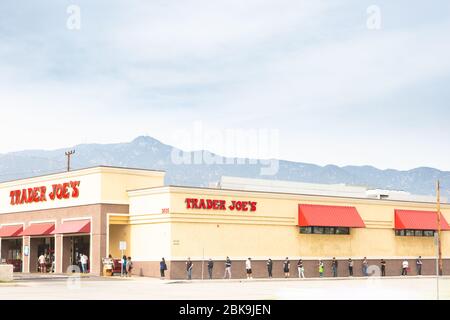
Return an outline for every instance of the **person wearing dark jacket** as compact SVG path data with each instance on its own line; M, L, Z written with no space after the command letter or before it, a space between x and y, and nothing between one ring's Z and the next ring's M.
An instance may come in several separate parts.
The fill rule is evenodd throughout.
M338 275L338 262L335 257L333 257L332 262L332 269L333 277L337 277Z
M272 278L272 274L273 264L272 260L269 258L266 264L267 266L268 274L269 278Z
M287 256L283 264L283 269L285 276L285 278L289 278L290 274L290 262L288 258Z
M381 276L383 276L383 278L386 274L386 261L383 259L382 258L380 263L381 265Z
M164 258L162 258L162 260L160 262L160 271L161 279L164 279L165 277L165 271L167 270L167 266Z
M210 258L207 265L208 271L209 279L212 279L213 269L214 263L211 258Z
M127 274L127 258L124 254L122 258L122 259L121 263L122 261L122 271L121 276L125 276L126 278Z

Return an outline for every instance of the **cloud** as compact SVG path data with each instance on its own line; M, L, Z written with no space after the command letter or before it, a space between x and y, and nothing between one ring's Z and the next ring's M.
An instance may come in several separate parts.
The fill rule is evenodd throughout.
M450 31L450 21L439 18L441 7L437 6L425 17L420 14L421 7L380 1L384 21L379 32L365 28L367 4L355 1L338 2L285 0L213 1L135 1L133 5L117 1L81 1L81 31L70 31L66 27L68 1L55 4L46 0L22 10L12 1L4 1L0 16L0 108L5 116L1 119L0 134L7 137L14 131L14 138L1 142L0 152L29 148L50 148L90 141L106 142L128 140L139 134L151 134L163 141L184 148L171 133L174 129L192 130L192 121L202 120L206 128L273 128L280 131L280 157L299 161L374 164L380 166L446 165L450 157L447 153L439 160L410 155L405 163L396 162L387 154L405 142L400 135L411 132L408 121L402 121L402 113L409 112L409 117L422 118L419 106L412 110L408 99L417 100L421 86L443 79L448 82L450 70L450 43L445 41ZM427 108L427 122L423 121L424 139L435 137L430 124L443 118L436 110L443 107L443 88ZM366 141L374 138L376 127L381 128L377 135L390 149L377 149L376 156ZM429 152L440 149L440 145L415 142L409 146ZM222 153L226 147L212 142L205 148ZM38 140L29 139L37 132L43 137ZM345 154L339 148L359 150ZM412 10L403 18L406 5ZM443 128L445 136L450 134L450 129ZM401 97L399 104L391 97ZM329 156L332 149L337 155ZM390 115L384 119L379 114Z

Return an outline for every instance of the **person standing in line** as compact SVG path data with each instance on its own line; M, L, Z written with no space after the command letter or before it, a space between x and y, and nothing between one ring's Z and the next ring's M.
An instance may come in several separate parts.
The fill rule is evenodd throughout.
M368 276L368 261L366 257L364 257L364 259L362 263L362 271L364 276Z
M189 256L186 263L186 267L187 275L188 280L192 280L192 276L193 264L191 260L190 261L190 257Z
M283 264L283 269L285 277L286 278L288 278L290 275L290 262L288 258L287 256Z
M133 264L131 260L131 257L128 257L127 260L126 269L128 278L129 277L131 277L133 266Z
M224 280L227 276L228 274L228 279L231 279L231 267L232 263L229 257L227 255L225 263L225 267Z
M348 264L349 276L352 277L353 277L353 261L350 257L348 260Z
M45 259L45 255L43 254L41 254L38 258L39 268L41 273L45 273L46 271Z
M272 278L272 273L273 263L271 259L272 258L269 258L266 264L267 266L268 274L269 278Z
M211 258L208 261L208 266L207 264L208 270L209 279L212 279L213 269L214 263Z
M88 263L89 259L87 255L84 255L85 267L85 273L88 273Z
M126 270L127 264L127 259L125 255L123 255L121 263L122 263L122 272L121 276L126 276L127 268Z
M55 255L53 253L50 255L51 267L51 273L55 273L56 262L55 261Z
M81 256L82 255L78 253L77 255L76 253L76 264L79 268L80 272L82 272Z
M110 272L112 277L114 274L114 262L113 258L111 254L109 254L107 259L104 260L104 264L108 273Z
M83 266L83 260L84 262L83 254L81 253L79 253L78 257L78 261L77 265L78 265L80 269L80 273L84 273Z
M383 278L386 274L386 261L383 259L382 258L380 263L381 265L381 275Z
M421 276L422 274L422 264L423 264L421 256L420 255L416 261L416 265L417 275Z
M51 268L48 267L52 267L50 265L50 258L48 252L45 252L44 257L45 255L45 267L46 267L45 269L46 273L51 271Z
M82 273L84 274L87 273L87 256L82 253L80 255L80 261L82 269Z
M304 268L302 259L299 259L298 264L297 262L298 273L298 277L301 278L305 278L304 272Z
M249 257L246 262L246 269L247 279L252 279L252 271L251 262L251 258Z
M323 277L324 269L324 263L321 261L323 260L319 260L319 265L318 263L319 269L319 277L321 278Z
M405 259L402 263L402 276L407 276L407 274L409 266L409 262Z
M338 275L338 262L334 256L332 259L332 267L333 277L337 277Z
M164 256L160 262L160 271L161 279L164 279L165 277L165 272L167 269L167 267Z

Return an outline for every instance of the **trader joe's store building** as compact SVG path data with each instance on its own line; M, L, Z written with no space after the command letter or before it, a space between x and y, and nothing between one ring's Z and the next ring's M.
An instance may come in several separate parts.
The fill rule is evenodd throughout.
M194 261L193 278L202 278L202 261L215 260L214 277L223 277L225 257L229 256L233 260L232 271L233 278L245 277L245 259L252 257L253 277L267 277L266 261L269 257L274 261L273 268L274 277L283 276L282 263L287 256L291 262L291 277L297 277L295 263L298 258L303 258L306 277L317 276L317 259L325 259L325 276L331 276L330 258L335 257L339 260L339 273L347 276L347 260L350 256L354 261L355 276L360 276L362 259L366 256L371 264L379 265L380 258L387 260L387 275L399 275L402 261L406 258L413 267L418 255L423 257L423 274L434 273L436 251L432 232L437 228L436 204L430 203L330 196L318 196L276 192L261 192L212 188L199 188L163 185L165 172L103 166L8 182L0 183L0 230L1 262L14 264L16 272L32 273L38 271L38 258L43 252L54 256L56 273L66 272L81 252L89 257L89 271L98 276L102 271L102 258L111 254L117 258L121 256L119 242L126 241L125 255L133 257L135 275L159 277L159 262L163 256L168 264L168 277L174 279L185 278L185 262L188 256ZM450 274L450 236L446 219L450 217L450 206L446 203L442 208L442 242L445 274Z

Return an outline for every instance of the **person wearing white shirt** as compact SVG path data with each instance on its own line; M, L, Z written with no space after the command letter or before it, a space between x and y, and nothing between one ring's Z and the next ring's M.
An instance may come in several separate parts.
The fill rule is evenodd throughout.
M43 254L41 254L38 259L39 264L40 268L40 271L41 273L45 273L46 272L45 255Z
M409 267L409 264L407 260L405 259L402 263L402 276L407 276L407 272Z
M246 267L247 279L252 279L252 271L251 262L251 258L248 258L246 261Z
M80 260L82 267L82 273L87 273L87 266L88 258L85 254L81 254L80 256Z

